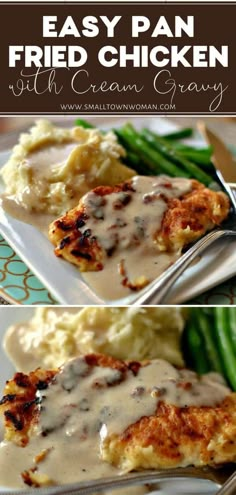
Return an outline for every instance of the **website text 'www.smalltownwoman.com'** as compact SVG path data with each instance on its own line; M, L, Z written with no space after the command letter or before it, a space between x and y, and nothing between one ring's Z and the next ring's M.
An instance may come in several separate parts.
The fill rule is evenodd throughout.
M145 104L139 103L131 104L127 103L127 104L123 103L117 104L119 103L104 103L100 104L92 103L61 103L60 105L61 111L68 111L91 112L113 112L117 111L119 112L123 112L127 111L128 112L132 111L136 112L165 111L176 111L176 105L171 103L155 104Z

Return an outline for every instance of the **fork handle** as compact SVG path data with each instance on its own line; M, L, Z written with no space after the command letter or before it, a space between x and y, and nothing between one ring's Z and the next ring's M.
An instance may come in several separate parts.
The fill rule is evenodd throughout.
M217 495L235 495L236 491L236 470L231 476L223 485L216 494Z
M213 231L206 235L195 244L183 255L179 259L174 265L167 269L164 274L146 288L138 298L134 301L133 305L135 306L153 304L158 304L163 303L164 300L174 283L183 272L194 260L201 253L214 242L224 236L229 235L234 233L228 230L216 230L218 231Z

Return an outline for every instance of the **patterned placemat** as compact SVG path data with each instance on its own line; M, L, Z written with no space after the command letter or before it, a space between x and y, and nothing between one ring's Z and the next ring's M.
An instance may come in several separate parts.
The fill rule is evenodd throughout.
M50 304L56 304L55 300L48 291L31 271L2 237L0 235L0 295L5 299L14 304L34 305L41 304L45 305Z
M217 286L195 298L191 300L186 304L191 305L236 305L236 277L233 278Z

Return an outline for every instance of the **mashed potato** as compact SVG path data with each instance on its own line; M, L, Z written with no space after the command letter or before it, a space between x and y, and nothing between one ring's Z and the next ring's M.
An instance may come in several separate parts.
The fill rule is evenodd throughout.
M163 307L133 308L89 307L75 312L44 308L37 308L33 317L30 321L10 328L7 332L5 338L5 347L9 356L14 362L18 370L27 371L41 365L46 368L53 368L61 365L68 359L84 353L97 352L108 354L121 359L141 360L159 358L166 359L171 363L180 366L184 365L180 347L180 337L185 323L180 309Z
M6 196L13 196L18 203L30 212L44 212L54 215L59 215L77 204L82 195L98 185L114 185L132 177L135 172L121 163L120 158L125 155L125 151L118 143L115 135L111 132L103 134L96 129L85 129L81 127L66 129L56 127L48 121L41 120L26 134L22 134L19 139L19 143L14 148L9 160L2 169L1 174L6 186Z

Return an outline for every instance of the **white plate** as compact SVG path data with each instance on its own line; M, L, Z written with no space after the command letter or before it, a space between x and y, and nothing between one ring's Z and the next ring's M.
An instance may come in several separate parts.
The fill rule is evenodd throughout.
M0 209L0 230L2 234L17 253L48 289L60 304L71 305L79 305L101 304L101 301L83 280L78 269L70 263L58 258L54 255L52 245L46 237L34 227L13 218ZM187 270L173 287L167 301L172 304L182 303L215 286L236 274L236 241L226 237L224 240L214 244L204 255L199 262ZM149 127L159 133L164 133L177 129L174 124L163 118L142 118L133 118L132 121L137 128L144 126ZM121 300L109 301L109 304L129 304L133 301L131 296ZM0 168L4 164L9 156L10 151L2 151L0 155ZM109 118L109 127L119 125L127 119L116 119L113 125ZM202 144L199 140L191 140L197 145ZM0 183L0 192L4 190Z
M32 315L34 310L33 308L9 307L2 307L0 310L0 320L1 324L0 329L0 399L1 399L6 380L10 379L13 375L15 371L14 367L5 354L2 346L2 342L5 331L10 325L28 320ZM180 478L182 479L168 480L162 481L159 485L159 490L151 493L154 495L198 495L202 494L207 495L212 495L216 492L217 487L214 483L203 480ZM0 493L6 493L7 489L0 486ZM1 421L0 424L0 442L2 438L2 434ZM34 494L37 495L37 489Z

